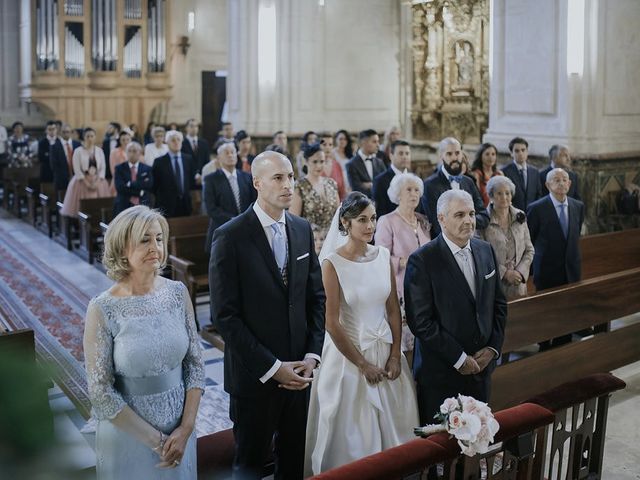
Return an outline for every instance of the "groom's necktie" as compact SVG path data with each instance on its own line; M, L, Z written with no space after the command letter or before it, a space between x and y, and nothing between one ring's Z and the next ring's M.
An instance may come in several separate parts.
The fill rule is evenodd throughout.
M272 247L276 262L281 273L284 284L287 285L287 244L285 234L283 230L284 225L279 222L275 222L271 226L273 233L273 243Z
M471 252L470 248L465 248L461 250L455 255L460 259L457 264L459 264L471 291L475 299L476 294L475 283L475 277L473 269L472 261Z

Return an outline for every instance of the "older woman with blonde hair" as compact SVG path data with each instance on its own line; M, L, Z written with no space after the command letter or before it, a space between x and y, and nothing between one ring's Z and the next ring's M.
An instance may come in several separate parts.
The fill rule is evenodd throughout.
M189 295L183 284L162 278L159 274L167 263L168 224L160 213L145 206L134 206L123 211L111 222L106 232L103 262L115 285L90 301L86 315L84 338L84 350L89 392L94 414L98 421L96 440L97 479L139 478L197 479L195 421L204 383L204 374L200 345Z
M525 213L511 205L516 186L507 176L494 176L487 181L486 189L490 202L488 209L490 220L488 227L479 231L480 236L493 246L499 266L499 273L502 280L502 288L508 300L522 297L527 295L527 282L531 263L534 256L534 248L531 241Z
M405 270L408 258L419 247L430 241L430 226L427 217L415 211L423 194L424 186L423 181L413 173L403 173L395 175L390 184L387 193L392 203L399 205L395 210L379 218L375 235L375 244L386 247L390 252L393 272L396 278L396 286L398 298L403 311L404 311L403 291ZM403 314L402 349L409 359L413 348L413 336L408 328Z

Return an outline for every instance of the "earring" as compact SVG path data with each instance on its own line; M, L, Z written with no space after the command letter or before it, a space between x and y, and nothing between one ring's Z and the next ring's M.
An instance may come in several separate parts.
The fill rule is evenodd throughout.
M122 257L122 261L124 264L128 264L128 258L124 257L123 259Z

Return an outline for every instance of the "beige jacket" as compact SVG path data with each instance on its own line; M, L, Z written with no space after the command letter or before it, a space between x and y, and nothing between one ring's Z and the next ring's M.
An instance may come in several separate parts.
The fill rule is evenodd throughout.
M530 268L534 255L534 248L531 241L528 226L526 222L526 215L524 223L519 223L516 218L518 213L525 214L511 205L511 229L515 242L516 249L515 264L515 270L519 272L523 276L525 283L528 280ZM502 279L507 270L507 251L506 244L507 238L498 224L491 204L488 208L490 218L490 222L487 228L479 231L481 238L488 242L493 246L499 266L500 277Z

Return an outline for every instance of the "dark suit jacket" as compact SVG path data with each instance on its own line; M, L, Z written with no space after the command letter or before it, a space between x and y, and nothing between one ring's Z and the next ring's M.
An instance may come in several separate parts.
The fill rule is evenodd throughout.
M437 202L441 194L448 190L451 190L451 185L449 181L440 168L424 181L424 192L421 202L422 206L422 210L427 216L431 225L431 237L432 239L439 235L441 230L437 217ZM489 216L486 210L481 196L474 181L463 174L460 187L471 195L473 199L476 215L476 229L483 229L487 227L489 223Z
M190 141L185 136L182 145L182 152L187 154L192 157L195 161L195 165L198 173L201 173L203 166L207 164L210 160L210 147L207 141L203 138L197 136L197 152L193 151Z
M69 166L62 142L59 138L51 150L50 161L51 167L53 174L53 179L56 191L66 190L68 184L70 180ZM72 147L73 151L81 145L79 141L72 140Z
M49 144L48 138L46 136L38 142L38 158L40 166L40 182L45 183L49 183L53 182L54 178L50 160L52 151L56 144L62 144L57 138L53 146Z
M512 198L512 205L521 210L526 211L528 206L541 197L541 192L539 174L538 170L527 164L527 184L525 188L517 168L513 161L502 168L502 172L513 182L516 187L516 191Z
M576 200L581 200L579 193L579 182L578 175L572 171L566 170L569 176L571 183L570 190L569 188L568 196ZM548 172L552 170L551 165L541 171L540 172L541 196L545 196L549 194L549 192L546 186L546 177Z
M176 179L173 169L171 155L168 153L163 156L155 159L153 166L153 189L156 201L155 206L162 211L166 217L185 216L190 215L192 210L190 190L195 189L195 175L196 171L191 157L184 153L181 154L183 166L183 189L184 194L180 196Z
M372 188L364 188L362 184L366 182L373 182L373 178L380 174L384 172L386 168L382 160L376 156L376 157L373 161L373 177L370 177L366 168L364 160L356 153L352 159L346 164L346 168L348 179L353 190L361 192L368 196L370 198L372 198Z
M257 198L257 194L252 182L252 176L248 173L236 170L240 195L241 211L238 213L233 192L225 173L220 169L204 177L204 200L207 213L210 218L205 248L209 252L214 232L217 228L246 210Z
M581 258L579 246L580 233L584 218L584 204L568 196L568 212L569 220L568 239L564 237L556 211L549 194L529 206L527 213L527 222L530 232L531 239L535 250L533 262L533 280L537 290L541 290L579 281L581 277Z
M324 337L325 296L311 228L308 221L286 213L286 226L288 241L288 287L284 284L263 228L253 209L250 208L215 231L210 255L209 280L213 322L225 341L225 390L232 395L253 396L277 391L277 383L272 379L263 384L259 380L278 360L285 361L301 360L307 353L321 354Z
M131 182L131 173L128 161L116 166L114 173L114 182L117 193L114 205L114 216L133 205L130 201L130 197L135 196L139 197L141 205L150 205L151 201L150 197L150 193L153 189L153 173L151 167L141 162L137 163L137 174L135 182Z
M111 137L105 135L103 140L102 147L105 157L106 162L106 166L105 179L112 179L111 170L109 167L109 163L111 147ZM117 139L117 134L116 137Z
M382 216L395 210L398 205L392 202L389 198L387 192L391 182L396 174L390 166L388 169L374 178L372 193L376 209L376 214L378 219ZM416 208L416 211L424 214L422 203L421 201Z
M459 393L463 393L465 382L469 379L453 368L463 352L471 356L484 347L490 347L500 352L502 347L507 313L507 304L500 285L499 268L491 245L481 240L471 238L471 248L474 260L476 293L474 297L462 272L441 234L434 240L421 247L409 257L405 277L404 287L407 322L416 339L414 354L414 373L418 384L434 390L460 387ZM482 373L472 376L486 383L487 396L491 371L495 366L494 360Z

